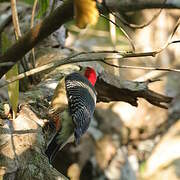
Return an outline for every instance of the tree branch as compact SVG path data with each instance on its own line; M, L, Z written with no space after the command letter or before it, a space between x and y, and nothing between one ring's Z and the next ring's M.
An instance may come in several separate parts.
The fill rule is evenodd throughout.
M31 76L37 73L38 73L49 70L54 69L57 67L67 64L71 64L81 62L86 62L99 61L111 66L113 66L119 68L141 69L144 70L152 70L167 71L180 72L180 69L167 68L155 67L148 67L134 66L120 65L122 66L113 65L107 62L107 60L111 60L114 59L121 60L125 58L144 57L150 56L153 57L157 54L163 50L163 48L160 48L155 51L149 52L132 53L128 53L117 51L95 51L85 52L75 53L71 55L70 56L59 60L55 60L52 62L41 66L30 70L13 77L7 80L7 81L0 85L0 89L1 88L7 85L16 81L24 78L25 77ZM166 47L172 43L173 42L166 44ZM3 66L2 67L5 67L3 62ZM0 66L1 68L1 63L0 62ZM12 65L12 63L9 64Z
M98 80L96 84L96 90L98 94L98 101L106 102L117 101L122 101L127 102L134 106L138 106L138 97L146 99L148 102L156 106L163 108L168 108L168 104L172 101L172 98L157 93L153 91L148 88L148 84L152 81L149 80L144 82L137 82L133 81L121 80L114 76L109 74L110 73L103 72L98 78Z
M146 9L153 9L157 8L168 9L179 9L180 7L180 1L167 1L165 4L163 0L135 0L137 1L131 0L105 0L103 1L108 8L115 12L121 12L136 11Z
M18 61L23 58L23 56L37 44L49 35L56 30L63 24L69 20L72 19L73 15L73 1L71 0L66 0L62 5L55 10L52 14L47 17L41 22L34 27L21 38L20 38L18 42L13 45L1 56L0 57L0 62L5 62L12 61L16 63ZM0 68L0 78L12 67L10 66L8 67Z

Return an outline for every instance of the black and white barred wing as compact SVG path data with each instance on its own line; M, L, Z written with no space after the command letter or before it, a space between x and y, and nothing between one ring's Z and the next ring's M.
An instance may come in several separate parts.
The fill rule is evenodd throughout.
M79 141L79 138L85 133L88 128L95 109L96 101L96 93L95 89L89 81L83 76L78 73L74 73L69 75L66 77L66 85L68 101L69 109L72 116L73 121L75 125L75 128L74 133L76 141Z

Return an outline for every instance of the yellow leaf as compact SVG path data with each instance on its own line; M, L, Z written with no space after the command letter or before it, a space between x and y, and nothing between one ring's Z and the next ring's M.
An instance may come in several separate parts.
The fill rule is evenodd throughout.
M8 90L9 100L11 104L13 112L13 118L14 120L17 112L17 111L19 95L19 81L16 81L8 85ZM7 36L3 33L2 34L2 49L3 53L5 52L10 45L11 44L10 41L9 41ZM14 76L18 75L18 66L17 64L13 66L6 74L6 79L8 79Z
M74 0L74 7L75 15L76 25L80 28L85 28L88 24L93 25L95 25L97 23L99 15L99 13L96 6L96 2L93 0Z

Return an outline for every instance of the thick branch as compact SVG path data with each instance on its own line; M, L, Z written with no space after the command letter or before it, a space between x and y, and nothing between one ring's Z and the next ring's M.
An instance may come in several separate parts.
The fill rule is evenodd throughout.
M105 3L107 7L113 11L118 12L122 12L135 11L145 9L153 9L157 8L172 9L179 9L180 7L180 1L168 1L165 3L164 4L164 0L131 0L104 0Z
M134 106L138 106L138 97L146 99L148 102L156 106L163 108L167 108L169 103L172 101L172 98L157 93L153 91L148 88L148 83L149 85L150 81L144 82L137 82L122 80L120 80L114 76L103 72L99 77L97 82L96 85L96 90L98 94L98 101L106 102L117 101L122 101L127 102Z
M28 32L16 43L12 46L1 56L0 57L0 62L6 62L11 61L16 63L18 61L30 50L38 43L48 36L53 32L56 30L63 24L69 20L73 17L73 1L71 0L67 0L59 7L49 16L45 18L42 22L38 24ZM13 66L5 66L7 67L0 68L0 77L1 77Z

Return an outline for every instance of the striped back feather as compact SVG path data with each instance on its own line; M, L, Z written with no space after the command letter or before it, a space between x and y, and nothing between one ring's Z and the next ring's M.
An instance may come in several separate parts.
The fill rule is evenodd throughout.
M75 126L74 132L75 138L76 143L78 143L81 136L85 133L88 128L95 109L96 101L96 93L95 89L92 85L88 80L88 79L78 73L73 73L69 75L65 78L66 88L69 109Z

